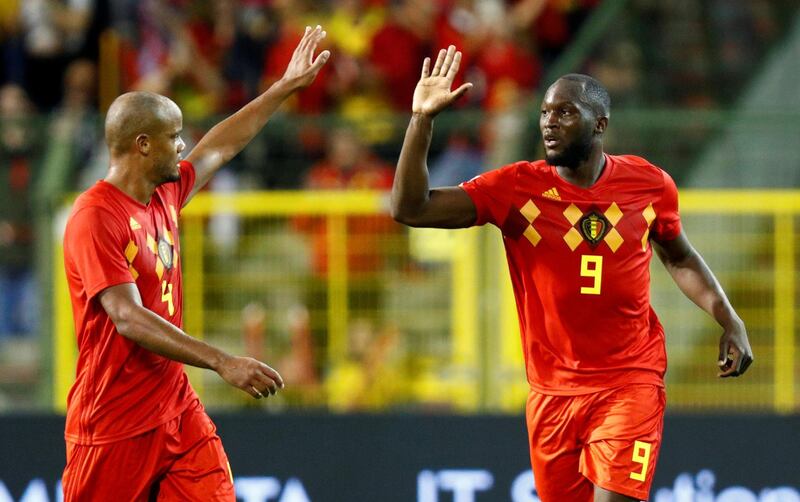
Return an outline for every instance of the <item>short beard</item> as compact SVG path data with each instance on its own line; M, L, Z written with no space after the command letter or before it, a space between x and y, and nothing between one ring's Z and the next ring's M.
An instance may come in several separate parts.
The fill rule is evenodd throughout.
M566 168L575 169L582 163L588 160L592 149L593 136L590 134L585 137L579 139L574 143L566 148L562 153L554 155L546 155L545 160L548 165L566 167Z
M171 171L164 173L158 185L159 186L166 183L176 182L180 180L180 171L174 172Z

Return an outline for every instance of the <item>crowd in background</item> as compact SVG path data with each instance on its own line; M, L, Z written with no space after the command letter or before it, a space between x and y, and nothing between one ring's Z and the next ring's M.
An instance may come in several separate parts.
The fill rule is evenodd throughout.
M489 108L501 105L507 84L531 89L538 83L543 65L552 61L570 40L579 25L599 0L436 0L352 0L313 2L306 0L61 0L28 0L24 2L3 2L2 18L4 63L0 79L22 84L42 111L56 107L61 93L55 86L69 63L79 57L97 61L103 32L110 27L120 39L119 63L123 89L146 88L177 97L190 118L208 117L235 109L280 77L305 25L323 24L329 35L324 48L331 48L335 56L322 78L290 107L301 113L343 112L366 105L378 109L407 110L419 72L420 60L435 48L455 44L464 51L464 77L479 83L468 101Z
M508 160L513 144L523 142L531 119L518 113L535 105L543 79L602 1L594 0L4 0L0 6L0 343L36 332L37 308L34 268L34 215L59 204L62 193L86 188L104 175L108 160L100 125L103 111L115 94L136 89L161 93L174 99L183 110L188 148L220 117L237 109L279 79L306 25L323 25L328 35L321 49L331 49L333 57L313 85L290 100L258 139L219 178L215 189L266 188L387 189L423 58L452 43L464 52L459 80L473 82L474 88L454 106L464 114L434 143L431 170L434 185L455 184ZM607 84L615 104L713 107L733 101L764 47L776 39L787 0L735 0L693 1L632 0L626 8L636 15L624 15L597 44L579 70L590 72Z
M281 111L308 119L294 122L272 137L268 130L253 147L230 165L245 186L264 188L296 188L309 184L308 168L328 155L328 122L315 121L320 115L352 127L366 147L390 163L396 152L422 59L453 43L464 52L459 79L471 81L475 86L455 108L494 116L535 106L544 75L574 38L585 21L602 2L594 0L172 0L6 0L0 7L0 86L13 87L17 110L6 117L37 113L52 116L51 128L38 136L52 138L36 150L42 157L56 145L61 172L52 174L68 189L83 189L104 173L106 158L97 120L114 96L130 89L148 90L171 96L184 111L189 146L219 116L234 111L279 79L305 26L322 24L329 34L321 49L331 49L334 56L312 86L292 99ZM631 0L625 8L636 15L621 15L579 70L594 73L609 86L615 104L712 107L733 99L760 55L759 48L775 39L784 0L678 1ZM516 124L499 121L483 126L460 127L450 148L458 152L487 153L490 166L506 160L501 149ZM472 164L440 180L449 183L474 173ZM433 153L440 153L448 144L434 144Z
M14 0L0 3L0 119L4 120L0 146L0 249L0 336L35 332L32 242L34 203L46 204L65 191L84 189L103 176L108 163L99 120L104 107L98 83L118 93L128 90L148 90L170 96L184 111L187 144L195 141L215 118L235 110L279 79L306 25L322 24L329 34L321 49L330 48L334 56L315 83L288 103L282 112L307 116L333 116L336 124L313 122L298 126L292 138L262 139L229 168L234 175L221 177L221 185L273 188L386 188L391 179L391 160L379 156L398 135L390 114L408 111L422 58L455 43L465 54L462 76L477 84L460 108L502 109L537 87L544 67L563 49L597 1L518 0L513 2L456 0L350 0L323 2L296 0ZM455 134L449 153L442 159L452 179L477 174L481 153L474 133Z

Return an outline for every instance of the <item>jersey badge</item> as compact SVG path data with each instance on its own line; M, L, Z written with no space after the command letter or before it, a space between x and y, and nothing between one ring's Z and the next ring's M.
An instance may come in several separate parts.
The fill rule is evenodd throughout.
M580 220L578 226L584 239L588 241L593 246L597 245L607 234L611 226L605 216L595 211L591 211L583 216Z
M173 264L173 252L172 245L163 237L159 237L158 245L157 247L158 251L158 255L165 268L168 270L172 268Z

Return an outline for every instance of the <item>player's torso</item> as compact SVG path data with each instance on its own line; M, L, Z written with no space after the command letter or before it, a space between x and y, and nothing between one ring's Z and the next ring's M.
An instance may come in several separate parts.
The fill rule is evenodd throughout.
M97 301L86 297L87 286L73 259L66 272L71 276L79 351L77 377L68 399L66 436L69 440L89 444L118 440L138 434L177 415L196 397L183 370L182 364L152 352L121 335ZM107 240L101 247L103 260L116 261L114 268L127 267L130 275L124 274L125 279L132 278L141 297L142 305L178 327L182 324L182 294L179 256L177 199L174 195L174 187L161 186L155 191L147 205L141 204L108 183L99 182L76 200L74 215L89 207L100 207L111 231L102 234ZM85 235L68 223L64 246L78 247ZM124 277L117 273L104 287L115 284ZM92 223L102 225L105 221L95 219Z
M182 286L179 255L180 250L177 208L163 199L157 190L147 206L129 206L125 207L129 237L124 252L131 274L134 278L142 299L143 306L157 313L177 326L181 326Z
M649 263L652 253L648 240L650 228L656 216L654 207L661 195L663 184L656 169L640 169L618 163L609 156L606 168L595 184L589 189L580 188L561 179L552 167L537 163L521 168L516 178L513 208L501 228L512 270L517 276L517 282L529 292L535 291L541 303L546 322L557 323L546 327L549 332L595 332L603 320L613 319L618 328L626 329L619 324L632 323L629 329L640 330L646 322L649 309Z

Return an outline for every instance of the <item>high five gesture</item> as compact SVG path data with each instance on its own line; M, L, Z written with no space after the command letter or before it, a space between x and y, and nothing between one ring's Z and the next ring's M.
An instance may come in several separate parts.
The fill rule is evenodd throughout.
M326 37L326 33L318 24L316 28L306 27L303 37L296 48L284 74L282 79L297 88L303 88L309 86L314 80L321 69L330 57L330 51L325 50L315 57L314 54L318 45Z
M330 51L324 50L314 57L318 46L326 36L326 32L319 25L314 28L306 27L304 34L295 50L282 78L276 82L266 91L229 117L216 125L203 137L185 159L194 164L196 175L196 182L192 192L192 196L206 184L219 168L227 163L240 152L265 125L274 112L289 96L311 84L330 57Z
M432 72L430 68L431 58L424 59L421 76L414 93L412 105L412 116L398 161L392 192L392 214L396 221L412 226L448 228L462 228L471 225L476 219L475 207L471 199L460 187L449 187L429 189L427 159L432 132L433 118L472 87L471 83L462 84L457 90L450 91L460 65L461 53L452 45L446 50L440 50Z
M472 83L463 83L456 91L451 91L452 85L459 68L462 54L452 45L446 50L441 48L432 71L430 69L431 58L425 58L422 69L421 77L414 92L412 108L413 113L433 117L456 100L472 87Z

